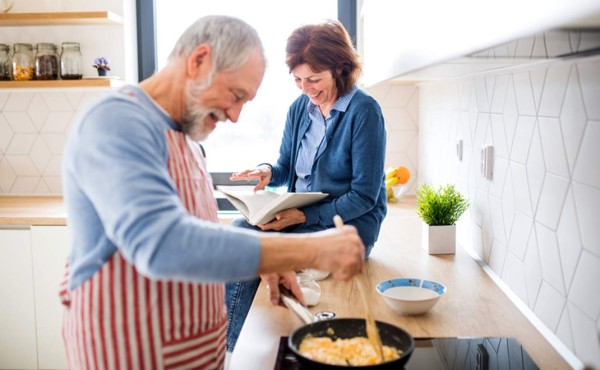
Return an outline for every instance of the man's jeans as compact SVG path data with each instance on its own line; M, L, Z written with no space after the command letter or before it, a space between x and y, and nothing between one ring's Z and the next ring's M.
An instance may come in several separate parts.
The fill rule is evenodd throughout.
M251 305L260 282L259 277L252 280L229 282L225 284L225 301L227 308L228 322L226 339L227 345L227 351L232 352L239 336L242 327ZM230 225L248 229L261 230L249 224L244 217L234 219Z
M231 352L234 348L247 315L249 311L260 282L259 278L250 280L225 283L225 299L227 307L228 320L227 335L226 339L227 343L227 351ZM297 227L293 227L283 230L283 232L300 233L305 233L319 231L327 228L319 226L314 226L308 227L301 225ZM235 218L230 225L247 229L260 230L256 227L249 224L245 218ZM369 245L366 249L366 257L368 257L373 245Z

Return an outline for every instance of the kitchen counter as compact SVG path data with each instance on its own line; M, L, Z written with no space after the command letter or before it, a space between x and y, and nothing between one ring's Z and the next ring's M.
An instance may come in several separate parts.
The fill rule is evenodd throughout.
M63 198L60 196L0 196L0 225L19 226L62 226L66 225L66 213L63 203Z
M0 196L0 226L66 226L66 211L63 202L63 196ZM237 217L241 214L234 212L219 212L219 221L224 224L229 224L233 218Z
M368 293L374 318L402 327L415 337L500 336L514 337L519 341L541 369L570 369L569 365L509 299L480 266L466 251L458 247L455 255L428 255L421 247L421 222L415 211L416 203L414 197L408 197L390 206L377 243L366 266L366 278L370 286L375 286L379 281L400 277L411 277L437 281L447 287L447 292L430 312L422 316L402 316L393 312L373 288ZM303 324L286 308L272 306L268 300L266 287L261 283L229 363L229 370L264 370L273 369L280 336L286 336ZM320 282L322 292L320 304L309 309L314 313L321 311L334 311L338 318L349 317L365 317L357 288L352 282L337 282L330 277Z

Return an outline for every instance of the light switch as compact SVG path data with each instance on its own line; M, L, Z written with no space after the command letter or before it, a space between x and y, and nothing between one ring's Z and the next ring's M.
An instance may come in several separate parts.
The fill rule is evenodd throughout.
M487 146L483 146L481 150L481 156L480 169L482 176L489 180L492 180L493 170L493 146L489 145Z
M457 155L459 161L462 161L463 155L463 141L461 138L457 143L456 145Z

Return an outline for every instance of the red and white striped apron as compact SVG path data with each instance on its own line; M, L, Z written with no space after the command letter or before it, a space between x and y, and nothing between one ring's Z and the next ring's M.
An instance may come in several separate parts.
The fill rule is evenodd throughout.
M225 354L226 315L223 284L197 284L149 279L143 276L117 251L107 263L87 281L75 290L68 292L65 283L61 288L61 299L67 307L63 324L63 335L70 369L223 369ZM189 213L201 219L217 222L217 206L212 191L212 182L197 144L188 139L183 133L170 130L166 132L168 146L168 170L178 190L180 197Z

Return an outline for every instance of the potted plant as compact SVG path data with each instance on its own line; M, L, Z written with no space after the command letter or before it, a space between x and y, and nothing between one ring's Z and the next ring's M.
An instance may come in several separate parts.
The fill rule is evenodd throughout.
M469 202L451 185L439 186L436 191L431 185L423 184L416 190L417 202L417 212L423 221L423 242L422 246L427 250L429 254L450 254L455 253L456 237L456 222L469 206Z
M111 70L110 65L110 60L106 58L102 57L97 57L94 61L93 67L97 69L98 73L98 76L106 76L106 71L110 71Z

